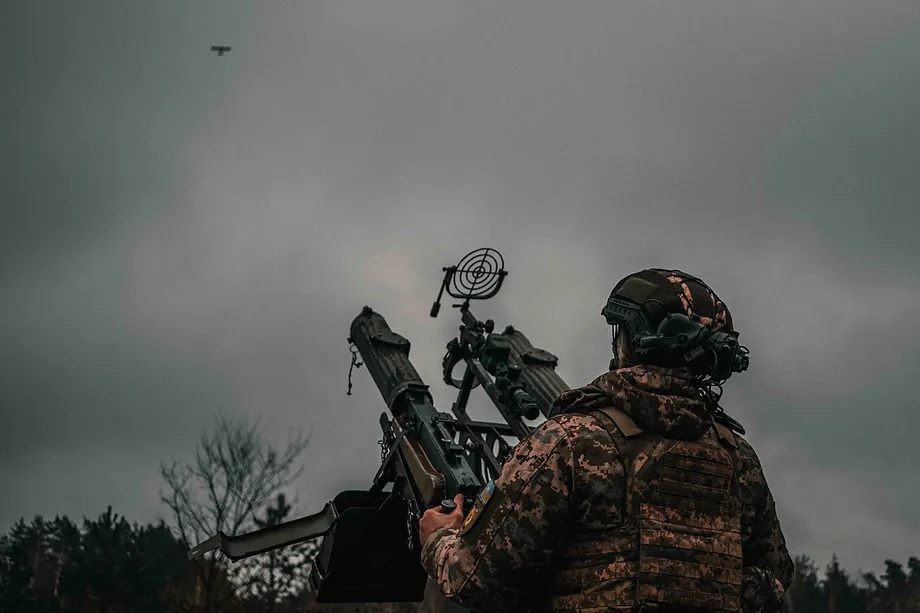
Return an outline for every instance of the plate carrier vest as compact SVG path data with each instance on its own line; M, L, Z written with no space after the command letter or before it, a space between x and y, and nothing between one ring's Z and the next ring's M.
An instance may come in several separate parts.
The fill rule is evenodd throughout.
M608 407L592 412L611 432L620 449L627 470L624 523L603 531L576 529L561 554L562 566L558 571L551 609L561 611L730 611L739 612L743 561L741 531L741 510L736 473L739 457L735 436L727 427L716 424L695 441L670 440L655 433L643 432L627 414L618 408Z

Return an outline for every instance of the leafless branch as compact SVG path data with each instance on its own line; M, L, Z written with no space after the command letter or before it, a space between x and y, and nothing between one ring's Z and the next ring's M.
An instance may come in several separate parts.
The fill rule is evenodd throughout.
M173 527L186 545L192 546L221 531L231 535L253 530L256 511L265 506L269 499L298 478L303 469L294 465L310 441L310 432L306 435L299 431L292 435L280 450L262 440L259 419L251 423L219 413L213 431L202 434L191 461L162 463L160 471L165 486L160 492L160 499L170 511ZM227 566L217 555L196 561L203 589L204 610L212 610L219 600L214 588L221 576L226 576Z

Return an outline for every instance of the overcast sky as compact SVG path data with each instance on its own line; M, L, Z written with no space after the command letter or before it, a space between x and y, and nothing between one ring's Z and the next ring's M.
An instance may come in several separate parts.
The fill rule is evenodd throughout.
M704 1L394 0L283 1L11 0L0 5L0 392L0 531L23 515L97 516L108 504L135 521L150 521L163 511L157 499L159 461L189 456L217 410L263 418L268 439L283 442L290 427L315 428L298 496L304 511L316 511L343 488L366 489L379 463L379 417L385 406L365 369L356 372L354 396L346 396L348 324L369 303L413 343L411 356L444 411L453 397L440 381L440 358L458 323L448 307L436 321L427 315L446 267L477 246L499 247L510 274L499 296L473 312L516 327L561 358L559 373L574 387L606 370L610 333L599 313L613 282L643 267L677 267L702 277L724 298L751 353L752 370L731 379L722 404L743 423L764 464L791 549L826 563L835 551L846 568L879 569L884 559L920 555L920 413L917 401L920 226L920 11L915 0ZM225 58L208 51L212 44L233 45Z

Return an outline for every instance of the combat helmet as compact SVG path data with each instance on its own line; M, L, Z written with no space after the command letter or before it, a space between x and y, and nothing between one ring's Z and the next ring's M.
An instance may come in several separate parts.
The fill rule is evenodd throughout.
M670 367L688 367L699 379L722 383L734 372L741 372L747 369L749 362L747 349L739 344L730 312L724 303L708 285L698 278L679 270L651 268L627 276L617 283L602 311L607 323L613 327L614 346L620 332L625 329L628 333L631 352L638 363ZM610 369L616 368L616 347Z

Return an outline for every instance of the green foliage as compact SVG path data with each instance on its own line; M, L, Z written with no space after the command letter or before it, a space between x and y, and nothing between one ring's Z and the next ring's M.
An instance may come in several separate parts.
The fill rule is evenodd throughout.
M97 520L85 519L81 528L66 517L57 517L50 522L37 515L29 525L22 518L0 541L0 610L31 612L150 612L181 610L179 601L171 596L191 592L195 584L191 566L185 560L185 549L163 524L144 526L132 525L108 508Z
M807 555L800 555L795 558L795 572L792 584L789 591L795 612L822 611L826 609L824 591L818 576L818 567Z
M242 583L247 602L248 610L264 613L278 613L302 602L311 562L318 551L319 539L264 553L252 558L244 564L245 571L242 573L245 578ZM255 517L255 523L259 529L278 525L290 519L293 507L283 494L278 494L273 504L266 507L263 514Z
M154 525L132 525L109 508L95 520L84 519L79 526L68 518L59 516L49 521L37 515L29 524L22 518L0 540L0 611L20 613L155 613L200 610L201 578L195 566L186 559L186 545L161 522ZM821 577L818 565L806 555L798 555L790 596L794 613L920 613L920 558L911 557L905 565L888 559L884 571L880 576L867 572L855 577L844 571L835 555ZM215 583L225 611L286 613L305 609L305 574L316 551L315 541L250 558L241 566L242 582L222 574ZM257 527L276 525L288 519L293 507L283 495L279 495L256 516Z
M0 611L14 613L157 613L200 610L200 579L196 566L187 560L187 547L161 522L154 525L132 525L110 508L94 520L85 519L80 527L64 516L48 521L38 515L28 524L21 518L0 541ZM248 561L249 572L259 580L244 590L224 574L215 583L225 611L271 611L278 613L303 609L304 583L300 580L315 551L315 543L307 544L255 557ZM259 521L277 523L285 519L291 508L281 495Z
M240 564L231 565L223 556L213 554L189 562L187 549L222 530L235 535L288 520L292 507L280 492L301 473L294 464L310 438L297 433L280 449L262 441L259 425L221 415L212 431L203 434L192 460L164 463L160 469L166 485L160 496L170 512L172 524L132 525L109 508L95 520L84 519L80 527L65 516L48 521L38 515L28 524L21 518L0 541L0 611L30 613L74 612L87 613L166 613L176 611L243 613L250 611L281 613L302 609L307 572L317 549L315 541L254 557Z
M836 556L832 557L831 563L827 566L823 579L818 574L818 568L811 559L800 554L796 559L796 571L790 593L794 613L920 613L920 559L912 556L908 561L906 570L900 563L890 560L885 561L886 571L879 578L872 573L863 573L859 578L853 578L842 569Z

